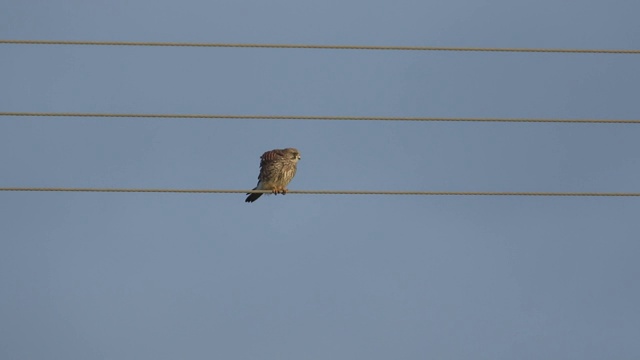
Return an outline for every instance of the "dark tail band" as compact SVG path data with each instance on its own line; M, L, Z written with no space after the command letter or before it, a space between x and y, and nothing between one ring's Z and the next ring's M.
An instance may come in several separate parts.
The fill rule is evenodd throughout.
M257 200L262 194L263 193L249 193L246 195L250 195L245 199L245 202L253 202Z

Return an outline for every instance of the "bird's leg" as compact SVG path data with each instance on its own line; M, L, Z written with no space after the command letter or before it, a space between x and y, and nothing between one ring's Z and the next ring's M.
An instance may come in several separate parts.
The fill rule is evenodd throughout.
M286 194L288 191L288 189L287 189L283 187L282 189L281 187L281 194L286 195Z
M272 190L273 194L276 195L279 193L279 189L276 185Z

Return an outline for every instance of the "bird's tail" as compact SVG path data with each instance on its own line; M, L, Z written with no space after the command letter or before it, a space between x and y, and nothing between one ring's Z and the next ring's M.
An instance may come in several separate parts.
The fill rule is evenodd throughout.
M261 195L264 195L261 193L247 193L247 195L249 195L245 200L245 202L253 202L257 200ZM257 187L252 190L256 190L258 189Z

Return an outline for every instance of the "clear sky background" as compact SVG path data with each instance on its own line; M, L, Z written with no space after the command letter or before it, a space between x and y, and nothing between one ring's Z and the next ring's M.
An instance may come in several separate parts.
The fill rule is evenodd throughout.
M0 358L10 359L640 359L640 220L639 198L553 198L308 195L266 196L249 205L240 194L191 194L11 193L0 193ZM364 122L1 117L0 122L0 186L250 189L255 186L260 154L274 148L297 147L303 154L291 190L553 191L640 191L639 125ZM485 117L640 118L640 57L633 55L484 53L0 45L0 111ZM440 46L640 49L640 2L631 0L559 0L335 1L0 0L0 39L281 43Z

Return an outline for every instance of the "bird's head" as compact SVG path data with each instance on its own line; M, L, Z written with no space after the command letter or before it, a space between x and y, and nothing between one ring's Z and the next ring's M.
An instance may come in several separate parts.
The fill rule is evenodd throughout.
M287 158L288 157L296 162L301 159L301 157L300 153L297 149L293 148L286 148L285 150L287 154Z

